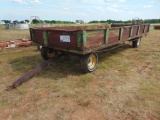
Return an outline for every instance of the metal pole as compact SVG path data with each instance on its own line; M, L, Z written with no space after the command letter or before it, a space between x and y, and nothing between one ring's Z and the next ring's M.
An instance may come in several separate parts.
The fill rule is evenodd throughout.
M7 86L5 90L8 91L17 87L23 83L28 81L29 80L36 74L44 68L46 67L53 62L54 59L52 58L50 59L46 61L45 61L38 66L33 69L24 75L25 76L20 77L17 81L13 82L10 86Z

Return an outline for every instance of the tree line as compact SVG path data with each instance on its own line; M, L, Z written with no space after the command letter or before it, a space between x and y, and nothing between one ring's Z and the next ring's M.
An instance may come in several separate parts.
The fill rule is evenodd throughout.
M75 24L75 22L69 21L54 20L41 20L33 19L31 22L31 23L36 24L40 23L55 24ZM100 21L94 20L87 23L107 23L105 22L110 23L114 23L112 24L117 23L124 23L124 24L128 23L132 23L132 20L123 21L121 20L114 20L108 19L110 20L102 20ZM160 19L146 19L144 20L140 19L140 22L143 23L160 23ZM25 22L29 23L30 21L26 19L27 20L22 21L14 20L13 23L16 24L21 23L25 23ZM11 23L11 20L1 20L4 21L6 23Z
M53 24L73 24L76 23L71 21L67 21L55 20L41 20L33 19L32 22L34 24L42 23Z
M15 20L13 22L10 20L1 20L4 21L6 23L12 23L16 24L21 23L25 23L25 22L29 23L30 21L26 19L27 20L22 21L24 20L21 21Z
M42 23L53 24L73 24L76 23L71 21L67 21L53 20L41 20L33 19L31 22L31 23L36 24ZM30 21L26 19L27 20L22 21L14 20L15 21L7 20L1 20L4 21L6 23L12 23L16 24L21 23L29 23Z
M105 22L110 23L122 23L123 24L128 23L132 23L132 20L123 21L121 20L112 20L111 19L107 20L98 21L96 20L88 22L90 23L107 23ZM144 20L140 19L140 23L160 23L160 19L148 19Z

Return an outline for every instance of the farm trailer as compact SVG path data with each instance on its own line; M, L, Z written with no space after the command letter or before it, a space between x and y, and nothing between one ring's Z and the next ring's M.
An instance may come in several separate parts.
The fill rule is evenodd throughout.
M160 25L153 25L154 29L156 30L160 30Z
M37 44L42 46L41 51L41 55L43 59L47 60L50 58L55 58L59 56L64 53L68 53L73 54L80 56L81 66L82 71L86 73L91 72L95 70L98 63L98 56L96 52L102 49L106 48L111 47L125 41L132 41L132 47L135 48L139 46L141 39L142 36L148 34L150 25L148 24L139 24L133 25L129 24L123 25L111 25L107 24L105 25L100 25L78 26L57 27L37 28L30 28L30 32L31 40Z

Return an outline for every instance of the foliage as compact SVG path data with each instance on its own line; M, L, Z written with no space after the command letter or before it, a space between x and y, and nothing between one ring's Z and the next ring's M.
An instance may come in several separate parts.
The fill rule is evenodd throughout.
M32 22L34 24L38 24L39 22L39 20L35 19L33 19Z
M26 22L23 21L18 22L22 24Z
M33 19L32 22L34 24L43 23L44 22L50 24L75 24L75 22L69 21L54 20L41 20ZM124 21L120 20L113 20L109 19L107 20L103 20L97 21L99 20L94 20L87 23L107 23L105 22L110 23L114 23L112 24L117 23L130 23L133 21L131 20ZM144 19L146 20L140 19L140 23L160 23L160 19ZM14 20L13 22L14 24L18 23L22 23L22 21L19 22L18 20ZM6 23L11 23L11 20L1 20L4 21ZM30 21L27 19L25 19L25 22L29 23Z
M112 20L111 19L107 20L98 21L96 20L88 22L90 23L107 23L105 22L112 23L130 23L133 21L129 20L125 21L119 20ZM144 20L140 19L140 22L143 23L160 23L160 19L150 19Z
M25 22L29 23L30 22L27 18L25 21Z
M109 19L109 20L96 21L96 20L88 22L91 23L131 23L131 20L126 21L116 20L118 21L114 20Z
M16 24L21 23L25 23L25 22L29 23L29 20L25 19L27 20L20 20L22 21L14 20L13 23ZM2 20L6 23L11 23L11 20Z
M54 20L44 20L45 23L52 24L73 24L75 22L70 21L66 21Z
M145 23L160 23L160 19L148 19L146 20L142 21Z
M14 24L18 24L20 22L18 20L14 20L13 22Z
M11 23L11 20L1 20L4 21L6 23Z

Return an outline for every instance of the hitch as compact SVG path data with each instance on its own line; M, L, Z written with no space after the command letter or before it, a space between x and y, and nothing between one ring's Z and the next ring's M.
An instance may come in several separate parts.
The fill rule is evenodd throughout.
M40 71L45 68L55 60L54 58L50 58L49 60L45 61L38 66L33 69L21 77L16 81L14 82L10 85L6 87L5 91L10 91L8 90L14 89L25 82L27 82L29 80L36 74Z

